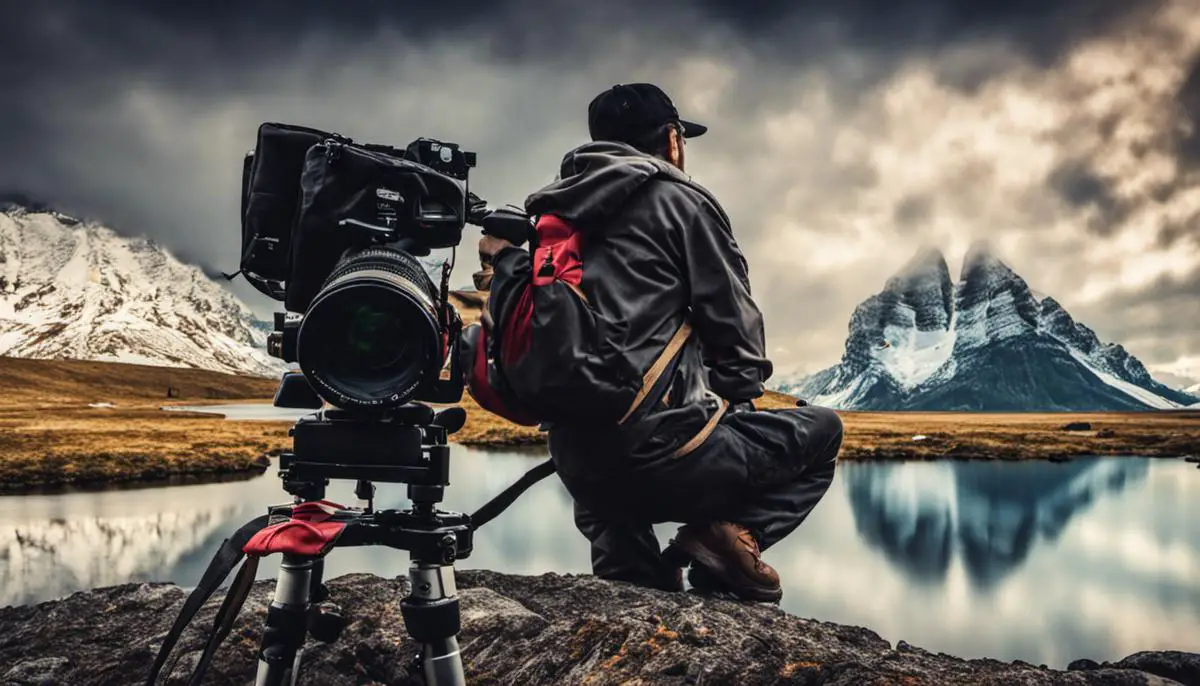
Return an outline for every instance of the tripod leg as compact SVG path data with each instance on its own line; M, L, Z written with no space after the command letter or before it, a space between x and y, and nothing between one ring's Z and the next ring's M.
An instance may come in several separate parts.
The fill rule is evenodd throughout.
M256 686L293 686L297 681L297 673L306 632L306 619L314 562L313 558L284 554L282 560L276 586L274 599L269 608L260 648Z
M400 602L407 632L422 645L421 659L426 686L464 686L466 681L457 639L460 628L460 613L452 565L425 564L414 560L410 568L411 591L409 595Z

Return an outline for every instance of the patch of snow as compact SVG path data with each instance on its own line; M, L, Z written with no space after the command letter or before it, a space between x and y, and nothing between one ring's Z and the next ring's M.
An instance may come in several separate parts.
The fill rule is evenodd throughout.
M914 435L912 438L913 441L923 441L928 439L928 436L924 435Z
M1162 397L1150 391L1118 378L1110 373L1098 367L1087 357L1073 349L1069 349L1070 354L1079 362L1106 384L1156 409L1178 409L1181 405Z
M829 393L819 393L808 399L809 404L836 409L853 409L859 402L868 384L865 376L858 376L840 390ZM836 383L831 385L836 386Z
M884 328L884 337L889 346L876 350L876 357L903 390L908 391L925 382L949 360L953 352L957 333L952 318L950 330L919 331L916 327L903 328L890 326Z
M100 402L98 403L89 403L87 407L96 408L112 408L116 406L112 403L104 402Z

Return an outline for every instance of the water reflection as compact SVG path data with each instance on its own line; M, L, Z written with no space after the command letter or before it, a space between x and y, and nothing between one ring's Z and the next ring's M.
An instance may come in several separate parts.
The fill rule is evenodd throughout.
M70 591L133 581L163 578L164 571L169 569L167 578L176 578L171 572L190 563L208 563L194 558L211 554L228 533L227 526L240 508L224 504L190 511L111 517L59 518L19 524L0 530L0 585L5 603L22 604L60 595Z
M139 580L169 580L187 586L199 579L220 542L241 524L265 511L266 506L289 500L281 488L275 467L263 476L243 481L182 486L77 492L0 498L0 605L37 602L85 589ZM472 557L460 562L459 568L488 568L532 575L550 570L585 573L589 571L586 543L559 513L570 511L569 495L552 479L529 491L477 539ZM497 454L454 446L453 482L441 507L470 513L537 463L529 455L510 452ZM407 571L407 553L378 548L346 548L331 553L326 567L330 576L359 571L394 577ZM404 485L378 484L377 508L407 507ZM333 482L327 497L343 504L356 505L352 482ZM278 555L260 564L260 579L275 576Z
M1119 492L1146 477L1150 463L1146 460L1087 460L1059 464L1046 462L1011 464L972 462L861 465L845 464L843 469L857 533L915 581L925 584L943 584L954 556L960 555L969 580L983 590L994 586L1021 565L1038 542L1053 543L1072 518L1086 510L1100 495Z
M1117 659L1142 648L1200 650L1200 472L1181 461L1130 459L1080 460L1065 464L906 463L886 464L843 463L826 498L797 532L766 553L784 580L784 609L800 616L870 627L884 637L967 657L1019 659L1061 667L1074 658ZM226 483L0 498L0 605L35 602L90 588L138 580L169 580L188 587L198 580L220 542L239 525L286 498L274 468L259 478ZM588 545L573 527L570 498L553 476L532 488L503 515L478 533L474 554L457 566L524 574L590 572ZM471 512L537 462L527 455L452 447L452 481L443 508ZM377 548L336 549L325 563L329 577L359 571L391 577L407 571L407 553ZM378 507L404 506L404 486L380 484ZM329 499L354 505L351 482L331 485ZM260 564L260 579L276 574L278 555ZM673 534L676 524L655 527L663 539Z

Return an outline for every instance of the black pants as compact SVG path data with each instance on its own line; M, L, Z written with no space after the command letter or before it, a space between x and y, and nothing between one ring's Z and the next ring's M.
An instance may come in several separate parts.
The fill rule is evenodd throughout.
M648 462L631 461L613 469L588 469L571 455L554 454L560 477L575 501L575 525L591 543L592 568L595 576L670 589L677 571L665 562L651 524L665 522L698 523L728 521L747 527L764 551L799 527L830 487L842 438L842 424L837 414L827 408L809 407L743 412L725 417L705 442L693 452L678 458L664 458Z

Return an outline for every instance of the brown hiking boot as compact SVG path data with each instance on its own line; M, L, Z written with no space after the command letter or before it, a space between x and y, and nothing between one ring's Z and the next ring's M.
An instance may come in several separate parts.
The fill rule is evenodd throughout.
M727 591L742 599L776 603L783 597L778 574L772 567L762 561L758 545L749 531L741 526L725 522L715 522L702 526L682 526L669 547L693 560L693 571L698 566L703 568L708 577L724 586Z

